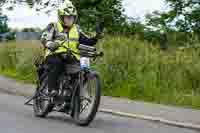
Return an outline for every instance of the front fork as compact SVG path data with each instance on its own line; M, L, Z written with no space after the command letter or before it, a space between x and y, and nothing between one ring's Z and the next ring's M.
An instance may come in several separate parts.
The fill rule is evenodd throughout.
M75 102L75 98L78 98L76 97L80 98L80 89L82 88L83 84L84 71L80 71L78 74L78 80L76 80L74 90L72 96L71 104L71 108L72 112L71 110L71 116L74 112L73 113L74 110Z

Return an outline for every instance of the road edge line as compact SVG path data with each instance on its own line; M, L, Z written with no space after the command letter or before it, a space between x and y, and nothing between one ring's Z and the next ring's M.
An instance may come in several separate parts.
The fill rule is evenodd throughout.
M115 111L111 109L100 108L99 111L99 112L115 115L125 117L138 119L152 121L161 123L173 126L184 128L192 129L196 130L200 130L200 125L193 124L191 123L181 122L168 120L160 117L156 117L143 115L130 113L123 112L119 111Z

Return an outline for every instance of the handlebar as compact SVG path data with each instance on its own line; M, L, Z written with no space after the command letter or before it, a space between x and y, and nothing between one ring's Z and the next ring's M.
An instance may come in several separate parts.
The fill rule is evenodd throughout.
M69 48L63 45L62 44L63 44L68 40L64 40L63 43L62 42L61 47L63 47L68 50L66 51L68 52L64 52L68 54L72 53L77 54L84 57L95 58L104 56L104 54L101 50L101 52L97 52L96 48L94 47L81 44L79 44L78 48L80 52L75 52L73 51Z
M78 53L73 51L69 48L63 45L65 42L68 42L68 39L63 36L63 34L59 34L61 35L57 35L57 37L60 37L62 41L62 43L60 43L60 47L62 47L66 49L68 51L64 52L62 52L67 54L70 55L72 53L77 54L81 56L93 58L100 57L101 57L105 54L102 52L97 52L96 48L95 47L89 46L83 44L79 44L77 48L78 48L80 52Z

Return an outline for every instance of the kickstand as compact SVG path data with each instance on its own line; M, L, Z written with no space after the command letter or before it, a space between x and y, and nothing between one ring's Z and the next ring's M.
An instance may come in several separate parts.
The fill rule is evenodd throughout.
M37 94L40 92L36 93L34 96L30 97L32 98L30 99L26 102L25 101L24 105L32 106L33 104L29 103L38 96L37 95Z
M37 97L40 92L40 91L44 90L43 89L39 91L36 92L38 93L35 93L35 95L31 97L28 101L23 104L26 105L31 106L34 105L29 103L36 98L37 98Z
M25 105L32 106L34 104L30 104L31 101L38 97L38 94L46 88L44 88L38 91L37 92L34 96L31 97L28 101L23 104Z

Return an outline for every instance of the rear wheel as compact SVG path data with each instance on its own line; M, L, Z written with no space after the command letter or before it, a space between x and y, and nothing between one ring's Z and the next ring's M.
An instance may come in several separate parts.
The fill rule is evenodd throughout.
M93 72L88 74L87 75L86 79L87 79L83 85L83 87L79 89L78 90L74 100L74 112L73 117L76 123L81 126L88 126L95 117L98 110L99 104L100 104L101 92L101 88L100 79L98 75L98 74Z
M37 117L45 117L47 116L49 112L51 112L53 108L53 105L50 104L50 100L48 96L47 97L48 91L47 82L47 78L45 78L42 82L40 86L35 90L35 95L37 92L37 97L33 100L33 105L34 115ZM38 91L39 91L41 92L38 93Z

